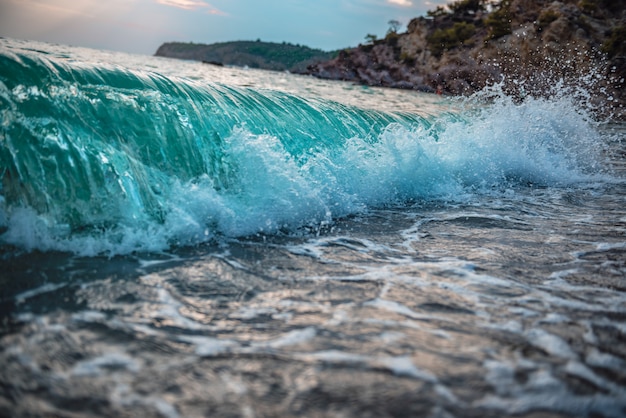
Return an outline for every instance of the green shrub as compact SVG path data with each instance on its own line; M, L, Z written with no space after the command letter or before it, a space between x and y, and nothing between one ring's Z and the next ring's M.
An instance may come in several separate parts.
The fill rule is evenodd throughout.
M538 18L536 24L539 30L542 30L548 26L554 21L558 19L560 17L558 13L552 10L547 10L543 12L542 12Z
M396 47L400 38L400 35L395 32L388 32L384 39L384 43L389 46L394 47Z
M510 6L511 0L504 0L499 3L499 8L491 13L485 20L485 24L489 29L488 39L496 39L509 34L513 31L511 29Z
M601 48L602 52L606 53L610 58L620 55L626 55L626 26L623 25L616 28L611 31L611 35L606 40L603 44Z
M406 52L402 52L399 57L400 61L410 66L415 65L416 61L416 57L415 57L410 54Z
M366 40L368 44L374 44L377 40L377 35L373 34L368 34L365 36L365 40Z
M437 6L437 8L435 10L431 11L432 10L427 11L427 16L432 17L430 18L435 18L444 16L448 14L447 10L443 7L441 6Z
M598 7L595 1L589 0L581 0L578 5L581 11L588 14L592 14L593 15L598 9Z
M468 40L475 34L476 30L475 26L472 24L464 22L456 22L451 28L445 29L436 29L427 39L428 45L431 52L436 56L440 56L444 51L467 43Z
M485 6L486 0L458 0L448 6L453 13L459 13L474 12L485 11Z

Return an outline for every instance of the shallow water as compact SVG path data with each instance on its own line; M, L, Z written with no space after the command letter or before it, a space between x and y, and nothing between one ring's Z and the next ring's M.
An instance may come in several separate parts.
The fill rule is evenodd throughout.
M488 143L475 136L488 118L475 123L448 126L439 139L444 157L460 154L445 175L432 177L426 185L456 176L445 193L424 193L422 188L404 201L394 194L387 200L362 198L361 202L376 202L316 224L301 222L286 228L246 235L228 234L189 246L169 245L159 250L85 256L49 249L28 251L16 241L3 247L0 269L0 416L153 416L176 417L233 416L430 416L434 417L569 416L625 416L626 408L626 190L623 140L626 129L622 124L592 128L603 156L592 163L550 171L544 163L566 154L562 149L540 161L546 147L527 160L508 155L511 137ZM445 104L439 98L402 92L371 89L391 102L405 96L435 115L459 104ZM303 94L299 76L258 72L252 79L266 87L284 88L273 77L284 79L290 93ZM323 97L329 84L350 91L361 88L306 79L307 87ZM498 165L520 164L506 176L484 177L500 170L477 169L477 165ZM459 148L451 138L463 132L482 158L473 158L471 147ZM508 113L494 113L506 125L522 124L505 105ZM555 105L551 117L571 118ZM528 148L534 139L514 138ZM486 184L472 178L480 172ZM437 166L444 170L446 159L441 158ZM237 74L249 74L242 70L224 69ZM186 63L202 72L200 64Z

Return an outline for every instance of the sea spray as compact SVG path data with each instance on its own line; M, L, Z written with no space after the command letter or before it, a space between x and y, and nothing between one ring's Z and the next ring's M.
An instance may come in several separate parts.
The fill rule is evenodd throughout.
M110 66L78 64L34 53L0 53L2 116L0 159L2 179L0 217L4 230L2 241L24 249L59 250L89 255L161 250L173 245L190 245L219 238L263 233L294 232L303 227L318 229L341 217L371 208L420 200L462 201L472 194L532 184L564 185L583 180L595 172L601 141L590 118L567 95L515 101L496 87L487 90L462 112L426 117L413 113L366 110L328 100L308 98L282 92L203 83ZM490 96L489 105L477 99Z
M463 182L475 185L477 181L492 186L509 182L524 184L553 185L565 185L587 179L593 174L600 174L604 169L606 142L599 130L605 123L598 120L589 102L590 96L584 96L583 89L556 85L548 96L512 95L505 90L504 81L490 86L467 98L461 99L464 117L460 123L448 124L442 144L450 145L462 140L466 147L455 145L445 151L446 157L458 169Z

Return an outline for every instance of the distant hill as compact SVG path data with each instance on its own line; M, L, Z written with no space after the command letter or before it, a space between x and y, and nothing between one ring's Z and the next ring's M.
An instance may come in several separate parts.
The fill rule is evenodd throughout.
M165 43L158 48L155 55L165 57L201 61L214 64L242 66L253 68L300 73L305 71L309 66L322 61L327 61L337 56L337 52L328 52L303 46L286 43L276 43L257 41L235 41L211 44L202 44L173 42Z

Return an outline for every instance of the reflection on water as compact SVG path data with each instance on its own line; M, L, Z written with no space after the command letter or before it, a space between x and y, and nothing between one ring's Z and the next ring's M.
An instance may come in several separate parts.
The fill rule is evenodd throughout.
M549 412L557 416L585 415L622 416L626 407L625 293L626 253L623 184L585 190L530 189L509 199L502 197L453 207L432 205L391 208L340 221L318 237L258 237L181 250L168 254L109 259L83 259L51 254L32 254L2 262L11 273L13 288L3 286L2 382L2 409L23 416L42 413L141 416L434 416L495 416ZM35 275L28 265L38 264Z

